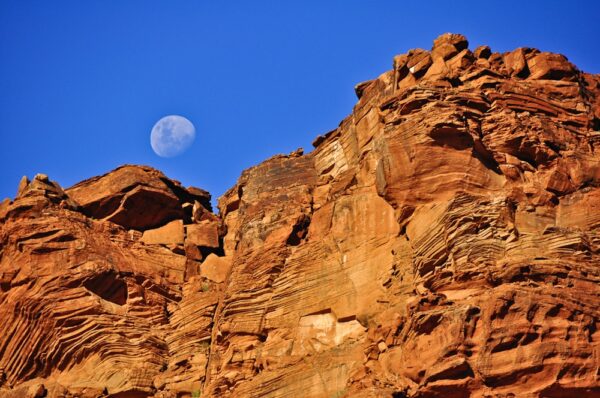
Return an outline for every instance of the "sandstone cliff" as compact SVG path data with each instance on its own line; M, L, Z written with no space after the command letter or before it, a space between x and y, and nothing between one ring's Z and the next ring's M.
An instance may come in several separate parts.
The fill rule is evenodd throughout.
M315 151L276 156L242 173L238 183L219 199L219 216L212 213L209 194L198 188L186 188L152 168L128 165L65 190L42 174L20 182L16 199L0 204L0 396L99 397L585 397L600 396L600 76L582 73L563 56L524 47L501 55L484 46L471 51L462 35L446 34L435 40L431 51L416 49L394 58L393 69L356 87L358 103L339 127L314 141Z

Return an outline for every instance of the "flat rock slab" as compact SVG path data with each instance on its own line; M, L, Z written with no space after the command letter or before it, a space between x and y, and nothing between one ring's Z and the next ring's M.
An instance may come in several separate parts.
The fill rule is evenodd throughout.
M226 257L218 257L217 255L210 253L207 257L202 263L200 267L200 276L217 283L221 283L225 281L230 270L231 266L231 259Z
M186 225L186 242L202 247L211 248L219 248L219 226L218 222L210 220L205 220L195 224Z
M169 244L184 245L184 226L182 220L174 220L161 227L144 231L141 241L147 244L162 244L167 245Z

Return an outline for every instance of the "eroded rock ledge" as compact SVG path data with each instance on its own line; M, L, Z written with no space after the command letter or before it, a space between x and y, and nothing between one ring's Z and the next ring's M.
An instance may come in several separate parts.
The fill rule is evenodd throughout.
M353 111L336 129L315 140L315 151L276 156L244 172L236 185L219 199L219 216L212 213L209 194L201 189L187 188L149 167L127 165L64 190L42 174L20 182L17 197L0 204L0 316L4 324L0 339L0 395L10 397L36 396L61 397L228 397L581 397L599 395L600 335L598 331L600 300L600 76L582 73L563 56L524 47L503 55L483 46L471 51L464 36L447 33L436 39L431 51L416 49L394 58L393 69L356 87L358 102Z

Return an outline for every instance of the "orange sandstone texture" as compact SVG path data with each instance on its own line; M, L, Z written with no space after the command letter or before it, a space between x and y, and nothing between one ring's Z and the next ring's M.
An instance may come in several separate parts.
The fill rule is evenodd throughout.
M393 70L355 87L359 100L353 111L336 129L315 140L315 151L276 156L242 173L238 183L219 199L219 217L210 212L210 195L201 189L184 187L152 168L128 165L65 190L43 175L20 182L16 199L0 203L0 316L4 324L0 339L0 396L99 397L583 397L600 395L600 267L600 76L582 73L563 56L524 47L502 55L483 46L471 52L463 35L447 34L437 38L431 51L416 49L394 58Z

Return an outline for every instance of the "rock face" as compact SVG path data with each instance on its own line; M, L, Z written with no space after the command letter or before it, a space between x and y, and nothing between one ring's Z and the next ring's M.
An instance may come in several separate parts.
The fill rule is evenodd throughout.
M95 177L77 184L68 190L69 196L81 205L84 214L90 217L111 221L124 227L139 230L144 230L165 224L165 222L179 218L184 218L185 212L181 204L198 202L207 209L211 210L210 201L210 195L205 191L195 188L189 190L183 189L179 183L169 179L160 172L148 167L133 166L125 165L101 177Z
M600 76L582 73L563 56L524 47L503 55L483 46L471 52L465 37L448 33L435 40L431 51L416 49L394 58L393 70L355 87L359 102L339 127L314 141L315 151L276 156L244 172L236 185L219 199L220 216L212 215L207 192L193 188L187 189L149 167L128 166L83 182L65 191L42 174L20 183L16 199L0 204L0 314L5 326L0 338L0 396L157 397L588 397L600 395Z
M194 206L199 213L206 212L210 197L198 189L186 189L149 167L125 166L101 177L83 182L66 191L40 174L30 183L25 178L20 185L18 197L11 203L6 201L1 207L0 316L4 325L0 340L0 396L96 397L101 396L130 397L155 395L160 391L188 391L200 388L200 381L206 366L213 316L218 300L217 285L199 278L199 260L212 253L222 254L222 250L197 245L203 242L187 242L185 228L195 225L191 210ZM201 222L220 231L220 220L214 217ZM167 224L140 232L132 227L144 229L159 222ZM197 256L184 256L191 246L197 250Z

